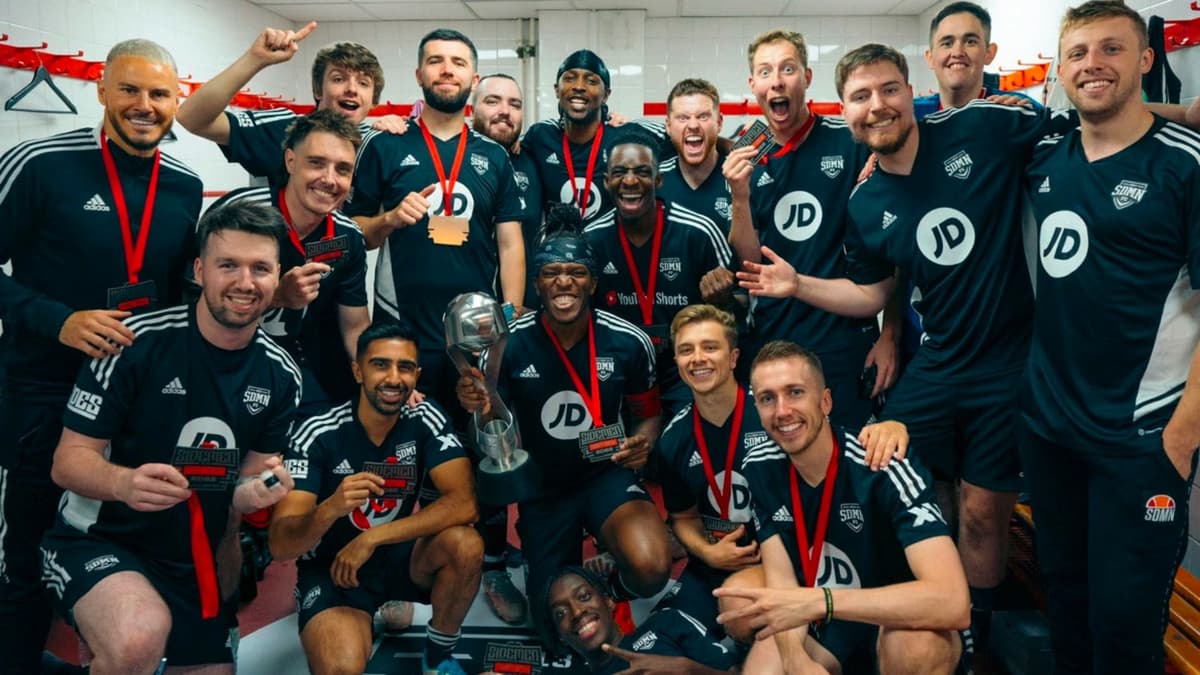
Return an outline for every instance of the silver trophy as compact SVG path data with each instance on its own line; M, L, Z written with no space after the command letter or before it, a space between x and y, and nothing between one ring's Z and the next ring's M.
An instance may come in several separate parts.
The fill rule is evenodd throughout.
M458 295L449 303L444 318L447 352L461 374L469 375L473 360L484 350L488 350L488 357L482 368L484 386L488 392L490 409L486 417L481 410L474 413L471 425L476 446L483 457L478 468L476 491L481 503L498 506L529 499L539 494L541 480L540 471L528 452L520 448L520 436L515 418L496 392L499 372L509 332L500 307L493 298L481 293L473 292Z

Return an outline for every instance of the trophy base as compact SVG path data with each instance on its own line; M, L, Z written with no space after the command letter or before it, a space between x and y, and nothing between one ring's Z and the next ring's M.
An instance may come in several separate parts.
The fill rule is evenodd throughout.
M493 506L503 506L535 497L539 494L541 486L541 476L539 468L526 451L517 448L513 453L511 468L504 469L491 457L486 457L480 462L476 479L476 491L479 501L483 504Z

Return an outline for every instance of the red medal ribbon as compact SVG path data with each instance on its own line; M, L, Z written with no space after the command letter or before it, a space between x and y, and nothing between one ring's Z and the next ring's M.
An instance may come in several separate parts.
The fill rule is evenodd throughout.
M572 192L574 196L574 202L580 206L581 215L586 215L587 207L593 182L596 161L601 145L604 125L602 122L598 127L592 143L586 167L584 188L581 193L576 187L576 178L567 132L563 131L563 156L569 179Z
M706 478L710 488L717 499L721 519L728 520L729 516L729 504L732 494L732 480L734 460L741 427L745 403L743 387L737 385L737 399L733 413L733 423L730 433L727 452L723 490L718 489L701 423L701 418L698 408L693 408L694 431L699 454L702 460Z
M279 193L279 208L284 219L288 226L288 232L289 238L293 246L304 256L305 252L301 239L298 234L293 223L285 197L285 190L281 189ZM321 240L331 240L334 235L334 220L331 213L326 215L326 234Z
M445 214L449 217L453 217L453 187L456 183L459 174L467 143L469 131L465 123L463 125L453 164L448 178L431 134L422 119L418 119L418 123L439 179L439 184L442 189Z
M590 391L584 387L582 380L569 360L557 337L551 328L544 314L542 314L542 324L556 350L570 377L576 390L583 399L593 420L594 428L603 426L601 415L601 396L596 363L596 352L593 316L589 315L588 320L589 360L590 381L591 387Z
M778 158L790 152L804 142L815 124L817 118L816 114L810 111L808 118L802 126L785 144L781 149L771 154L771 158Z
M212 552L206 530L202 508L197 494L193 491L188 500L192 559L195 569L201 603L202 615L203 619L211 619L218 615L220 603L220 596Z
M664 209L663 204L660 200L657 204L657 219L653 236L653 240L647 286L643 286L640 274L636 267L630 244L618 217L618 236L634 287L644 326L649 326L653 324L654 295L657 281L664 221Z
M822 493L818 514L815 534L812 540L811 551L798 487L797 470L789 463L789 473L794 522L800 557L805 577L804 581L807 585L815 587L822 551L829 519L829 512L836 479L840 447L831 427L830 432L833 437L833 447Z
M161 150L155 150L153 167L147 189L147 194L141 219L136 247L132 240L131 224L123 191L111 152L107 145L107 136L102 130L100 136L100 148L121 229L129 284L138 284L139 275L143 265L156 194L161 160Z

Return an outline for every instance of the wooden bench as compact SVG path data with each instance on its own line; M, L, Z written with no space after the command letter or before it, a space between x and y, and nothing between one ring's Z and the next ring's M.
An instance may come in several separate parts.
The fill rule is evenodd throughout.
M1169 604L1169 623L1163 638L1168 665L1168 671L1189 675L1200 675L1200 579L1181 567L1175 577L1174 588ZM1019 504L1014 511L1013 546L1020 551L1025 543L1020 535L1025 532L1032 533L1035 524L1029 505ZM1010 557L1010 571L1016 573L1022 585L1028 588L1036 573L1036 562L1031 570L1027 565L1013 563L1020 560L1020 555ZM1037 593L1040 600L1040 589Z

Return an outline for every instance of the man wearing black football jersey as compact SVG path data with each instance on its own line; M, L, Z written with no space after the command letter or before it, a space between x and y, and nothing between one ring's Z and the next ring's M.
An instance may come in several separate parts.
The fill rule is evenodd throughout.
M726 153L720 151L718 145L723 119L720 109L720 96L715 86L706 80L695 78L687 78L676 83L668 94L666 130L676 156L662 161L660 168L662 180L659 196L668 201L678 203L711 219L727 234L730 226L731 208L729 188L720 170Z
M443 315L449 302L458 294L475 291L496 295L503 301L520 307L524 297L525 255L521 226L522 211L507 148L466 127L464 109L477 80L477 50L468 37L454 30L438 29L423 37L418 50L417 78L425 99L415 131L401 135L378 134L360 153L352 198L344 210L361 224L368 248L381 247L375 285L375 310L408 321L417 331L423 351L420 358L424 374L419 387L436 400L451 401L458 373L445 352Z
M126 321L135 341L120 352L95 359L81 369L64 416L64 429L54 456L52 478L67 491L58 520L42 540L42 581L93 653L92 673L151 673L166 659L173 666L206 668L206 672L233 673L232 627L228 613L222 612L212 543L222 540L232 511L247 513L274 505L294 484L280 459L300 396L300 373L293 361L257 324L279 282L278 243L284 224L277 211L254 204L234 204L208 213L198 226L194 277L203 295L197 303L155 311Z
M1164 669L1163 641L1173 580L1187 546L1189 500L1200 436L1200 245L1200 134L1149 111L1140 97L1142 78L1154 61L1143 16L1121 2L1088 2L1065 12L1059 39L1059 81L1079 114L1079 126L1058 137L1047 137L1036 148L1025 179L1038 229L1037 297L1031 350L1021 397L1018 439L1037 521L1038 560L1047 590L1047 610L1058 673L1158 673ZM1187 123L1200 121L1199 101L1188 110Z
M464 672L451 655L479 582L483 543L471 524L477 515L470 464L442 408L429 399L409 407L408 402L420 375L416 337L410 328L382 322L361 333L353 373L360 386L359 398L307 420L295 430L285 462L297 486L273 511L270 548L277 559L301 558L298 563L299 634L313 673L362 673L372 652L372 613L386 601L396 598L433 604L423 659L425 672L446 675ZM438 497L413 511L423 492L436 489Z
M767 156L765 164L755 165L750 161L758 149L749 147L731 151L722 168L733 198L730 242L739 259L755 263L762 260L761 246L768 246L808 275L833 279L845 275L846 204L868 152L854 141L842 120L813 114L807 108L806 93L812 77L805 40L799 33L777 30L757 36L748 48L749 83L779 149ZM860 427L872 416L872 397L891 383L895 369L894 339L879 340L879 328L874 316L848 318L786 298L759 297L753 301L752 349L774 339L798 340L821 356L830 388L839 404L834 413L835 420L850 427ZM859 395L865 368L877 368L876 385L867 396Z
M730 306L732 302L732 252L715 222L682 206L658 198L657 191L661 183L655 142L644 135L630 135L613 147L605 183L616 205L614 211L593 221L585 230L600 269L596 292L607 310L641 327L650 336L660 353L658 381L666 414L671 416L690 397L670 357L668 329L675 314L686 305L707 302Z
M542 621L538 627L546 642L560 642L583 657L590 672L603 675L631 672L658 673L678 672L693 675L713 675L735 672L736 655L718 641L699 620L680 608L657 609L628 635L623 634L614 617L614 601L604 582L582 567L568 566L556 572L551 579Z
M504 73L497 73L481 77L472 94L472 128L495 141L508 150L513 167L513 177L518 191L522 214L520 220L526 251L532 251L542 232L543 195L538 166L528 153L522 153L519 139L523 126L524 103L521 90L514 78ZM523 304L525 308L535 308L537 301L533 270L528 264Z
M571 230L551 233L534 255L543 310L521 316L514 324L502 357L497 394L512 407L525 448L541 470L541 493L519 504L518 532L529 568L526 587L536 610L550 575L565 564L579 564L582 553L581 529L587 528L617 560L610 583L622 599L653 596L668 580L670 560L666 527L634 471L644 466L660 426L653 348L648 337L633 324L589 305L595 286L596 261L586 240ZM456 391L464 409L489 413L488 394L479 383L477 377L461 377ZM622 419L627 414L634 424L627 434Z
M234 63L192 92L179 111L179 122L188 131L218 144L228 160L237 163L253 176L264 178L276 189L286 178L285 168L280 161L279 152L289 127L298 115L285 108L261 110L225 110L237 94L264 68L289 61L299 51L300 43L316 29L315 21L296 31L266 28ZM376 56L364 46L351 42L339 42L321 49L314 60L311 75L312 92L318 110L330 110L345 116L358 126L365 138L372 134L372 126L365 122L372 106L379 103L384 84L384 74ZM406 120L397 116L384 116L375 123L375 127L401 134L407 127Z
M717 593L723 600L722 623L741 622L760 637L747 658L745 672L804 672L815 663L832 672L875 672L875 660L881 672L953 673L963 646L957 633L969 624L968 590L962 567L935 500L928 471L910 457L896 457L876 471L875 456L860 444L854 433L829 422L828 416L834 404L815 355L792 342L768 342L753 361L751 380L755 404L770 441L747 452L742 467L754 496L754 519L763 565L732 576Z
M532 158L539 168L544 198L548 201L573 204L579 209L585 223L589 223L613 210L613 200L603 185L608 159L613 147L630 132L648 132L661 142L666 136L662 125L648 122L636 122L614 127L608 120L607 100L611 90L610 74L603 60L591 50L583 49L571 53L560 65L555 82L560 118L552 120L542 120L531 126L522 141L522 150Z
M370 322L365 286L366 258L361 232L353 221L335 210L349 192L356 148L362 139L356 127L344 116L328 110L297 118L288 131L283 144L287 182L281 190L268 187L244 188L228 193L214 204L213 209L231 202L247 201L271 205L280 211L289 227L285 239L280 241L282 281L263 320L263 328L287 350L305 374L304 396L299 417L303 419L353 395L349 363L358 336ZM322 338L325 326L336 325L339 342L328 346Z
M182 301L185 273L194 257L193 229L201 207L201 183L195 172L157 147L171 126L178 103L176 68L169 52L148 40L129 40L112 47L97 91L105 112L99 129L85 128L15 145L0 160L0 262L12 262L12 274L0 274L1 369L0 390L0 561L0 672L24 674L38 671L37 660L49 630L50 608L43 596L37 542L52 523L61 492L50 480L50 462L61 431L62 411L84 358L116 354L136 340L123 319Z

